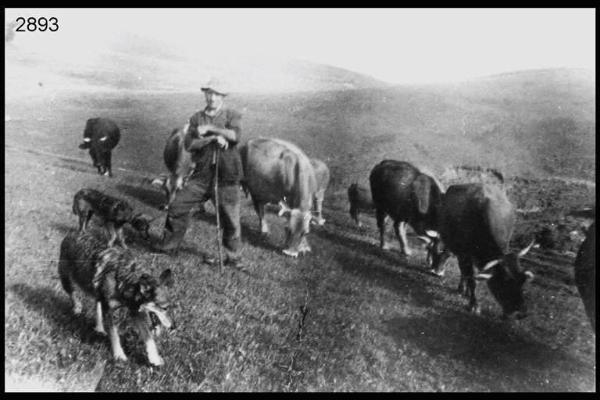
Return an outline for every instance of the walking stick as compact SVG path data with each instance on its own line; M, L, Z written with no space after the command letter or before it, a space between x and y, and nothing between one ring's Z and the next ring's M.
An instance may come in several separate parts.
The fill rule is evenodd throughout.
M213 157L215 167L214 182L215 210L216 209L217 235L216 235L218 254L219 270L219 274L222 274L223 263L222 259L221 240L220 214L219 204L218 187L218 168L219 162L220 148L218 144L216 144L216 149L214 150Z

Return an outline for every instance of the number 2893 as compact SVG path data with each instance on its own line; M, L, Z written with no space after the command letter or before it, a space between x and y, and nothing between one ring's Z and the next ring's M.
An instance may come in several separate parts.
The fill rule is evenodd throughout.
M19 24L16 29L17 32L33 32L38 31L43 32L47 30L53 32L57 31L59 27L58 23L58 19L55 17L48 18L42 17L37 18L35 17L23 18L25 17L18 17L16 20L17 24Z

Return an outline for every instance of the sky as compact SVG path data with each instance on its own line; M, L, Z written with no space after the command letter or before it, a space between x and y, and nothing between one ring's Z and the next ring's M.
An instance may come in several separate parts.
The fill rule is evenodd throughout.
M33 51L44 52L50 57L76 60L98 55L134 35L164 44L165 48L174 49L190 57L222 57L232 60L241 57L255 57L266 61L293 58L331 65L366 74L390 83L426 83L449 82L517 70L564 67L595 69L595 9L6 9L5 25L19 17L56 17L60 26L57 32L17 32L11 42Z

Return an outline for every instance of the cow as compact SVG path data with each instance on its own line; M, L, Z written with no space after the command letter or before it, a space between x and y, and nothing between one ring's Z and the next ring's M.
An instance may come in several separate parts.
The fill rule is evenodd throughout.
M352 183L349 187L347 191L348 195L348 199L350 206L349 212L351 217L359 228L363 225L358 219L360 211L371 211L374 207L373 200L371 194L370 189L362 186L357 183Z
M243 188L251 195L254 207L258 215L261 233L268 234L269 229L264 218L264 208L267 203L279 203L281 210L279 214L287 217L286 237L284 253L289 256L297 257L299 253L309 252L311 249L306 239L313 216L311 211L314 197L318 189L317 181L313 167L310 160L302 150L292 143L283 140L270 138L255 138L248 141L240 150L244 172Z
M116 123L109 119L105 118L92 118L87 120L83 136L83 142L79 146L80 149L88 149L94 166L97 167L99 175L107 175L112 178L111 157L113 148L119 143L120 137L120 131Z
M400 252L407 256L412 254L406 238L406 224L410 224L414 231L425 241L431 242L431 236L429 232L435 233L437 229L437 219L442 200L443 190L441 185L435 178L422 172L416 167L408 162L392 160L384 160L375 166L372 170L369 178L373 203L376 210L376 219L380 234L380 248L388 249L384 236L386 214L393 219L395 233L400 243Z
M187 123L183 128L177 128L173 130L167 139L163 153L164 162L170 174L159 176L151 181L152 185L160 187L165 191L166 202L158 208L166 211L174 199L178 191L184 187L189 177L194 171L196 165L192 160L191 153L184 148L184 138L189 126ZM211 198L208 192L205 201L201 202L199 206L201 212L205 212L205 202Z
M509 251L509 243L515 226L516 214L515 208L508 199L504 190L497 185L474 183L451 185L444 195L438 218L438 236L441 246L435 249L438 254L451 252L457 257L461 276L458 290L469 299L468 309L477 314L481 312L475 296L476 280L486 280L492 294L503 309L503 317L507 318L513 314L519 319L525 317L527 311L523 296L523 285L535 277L531 271L522 269L519 260L534 246L534 240L519 253ZM439 269L439 261L433 261L433 269ZM478 274L474 275L473 263L477 268Z
M330 174L329 169L325 163L321 160L312 158L310 161L314 171L317 184L317 189L315 193L313 201L316 213L316 218L312 220L315 221L318 225L322 226L326 221L322 216L322 206L326 190L328 186L330 178Z
M162 175L151 181L152 185L160 187L165 191L166 198L166 202L158 208L166 211L174 199L177 192L183 188L187 179L195 168L195 164L192 160L191 153L184 148L184 138L189 126L187 123L183 128L177 128L173 130L167 139L163 153L164 162L169 172L168 176Z
M585 309L595 333L595 305L596 301L595 290L595 270L596 266L595 251L595 220L590 226L587 231L585 239L580 247L574 263L574 276L576 284L584 305Z

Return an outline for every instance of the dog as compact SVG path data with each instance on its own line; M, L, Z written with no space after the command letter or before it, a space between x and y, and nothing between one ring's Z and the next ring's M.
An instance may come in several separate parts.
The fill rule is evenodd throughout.
M160 333L161 326L169 330L174 329L174 324L166 313L169 305L168 288L172 287L174 279L170 269L164 270L158 280L146 273L140 273L137 268L137 262L130 250L119 247L107 247L106 242L89 231L80 232L70 231L61 243L58 270L62 287L70 297L74 314L79 315L82 311L82 303L74 294L75 284L85 293L94 297L96 301L96 325L94 329L99 334L106 335L103 323L103 315L106 319L114 360L128 361L122 348L114 315L115 310L121 307L126 307L135 327L145 344L148 360L154 366L164 365L164 361L158 353L154 337Z
M143 239L148 240L150 236L149 233L150 223L153 219L141 213L134 214L134 210L126 201L115 198L93 189L86 188L78 191L75 195L73 201L73 213L79 217L79 231L85 231L93 214L95 214L102 219L109 236L109 247L112 247L117 239L120 243L122 247L127 248L123 235L123 224L128 223L139 232Z

